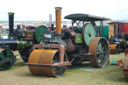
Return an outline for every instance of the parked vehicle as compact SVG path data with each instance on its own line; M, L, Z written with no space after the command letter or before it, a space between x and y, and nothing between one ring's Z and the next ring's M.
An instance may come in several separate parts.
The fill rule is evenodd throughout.
M101 68L107 66L109 62L109 47L106 39L102 37L96 37L96 34L95 21L98 21L109 20L109 18L102 17L85 14L72 14L65 16L65 19L69 19L72 20L72 27L70 28L63 28L65 29L61 30L61 8L59 7L56 8L56 29L54 30L47 30L43 32L42 33L42 40L41 44L36 44L33 46L33 50L30 55L29 58L28 63L26 63L28 66L31 73L37 75L50 76L55 77L60 76L64 74L66 70L66 67L73 64L82 64L82 62L86 61L90 61L93 67Z
M110 22L109 25L109 41L110 53L120 53L121 51L125 51L125 50L128 46L128 22Z

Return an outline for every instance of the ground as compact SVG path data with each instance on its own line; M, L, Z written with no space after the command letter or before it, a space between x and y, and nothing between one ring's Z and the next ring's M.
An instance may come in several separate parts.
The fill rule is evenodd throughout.
M17 61L11 69L6 71L1 71L0 74L0 85L128 85L128 81L124 79L124 77L123 73L119 68L120 66L115 65L111 65L112 60L117 60L122 59L123 61L124 57L124 53L120 53L122 54L110 55L110 63L107 67L100 69L99 69L92 71L86 71L80 68L92 68L90 64L91 63L85 63L81 66L76 66L68 68L66 72L63 76L57 78L49 77L38 76L32 75L29 71L28 66L24 64L25 63L21 60Z

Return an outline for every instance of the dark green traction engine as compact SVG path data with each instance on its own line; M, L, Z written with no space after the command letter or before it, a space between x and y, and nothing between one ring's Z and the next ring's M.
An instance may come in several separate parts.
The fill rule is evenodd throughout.
M31 29L27 29L25 30L24 28L24 30L20 28L20 26L18 25L16 30L13 29L14 25L13 27L14 23L14 13L8 13L9 15L9 30L8 39L0 39L0 70L7 70L11 68L16 60L17 60L16 57L17 56L13 54L13 51L19 51L20 55L24 62L27 62L28 60L29 54L31 53L33 44L39 44L41 42L42 38L42 32L47 30L47 28L46 27L42 25L43 26L36 27L36 29L35 29L32 27L29 28Z

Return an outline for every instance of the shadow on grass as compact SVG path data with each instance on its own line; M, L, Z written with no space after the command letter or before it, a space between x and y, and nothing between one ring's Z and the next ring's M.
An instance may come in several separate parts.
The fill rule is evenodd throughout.
M93 68L91 64L89 63L91 62L83 62L83 63L78 65L74 65L68 66L68 69L74 69L72 70L76 69L85 68L89 68L87 67Z
M78 73L82 71L78 71L79 69L84 68L93 68L91 64L89 63L91 62L83 62L82 64L78 65L76 65L68 66L67 70L77 70L78 72ZM49 77L45 76L37 75L32 74L30 71L27 71L21 74L18 75L26 77L31 77L38 78L36 77L41 78L57 78L55 77ZM73 73L77 73L75 72L73 71ZM64 73L63 77L65 75Z
M42 79L47 78L58 78L56 77L51 77L39 75L35 75L30 72L25 72L21 74L18 75L25 77L37 78L41 79L39 78L44 78Z
M26 72L21 73L23 74L19 74L19 76L29 77L38 78L57 78L55 77L49 77L45 76L37 75L32 74L30 71L26 71ZM80 69L81 68L92 67L89 62L87 63L84 62L84 63L80 65L76 65L70 66L67 68L71 70ZM20 62L18 63L22 65L24 63ZM64 75L63 74L63 76L64 76Z

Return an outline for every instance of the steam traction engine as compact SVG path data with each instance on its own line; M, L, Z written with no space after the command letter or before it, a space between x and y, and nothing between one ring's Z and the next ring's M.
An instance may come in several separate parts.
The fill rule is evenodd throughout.
M6 70L10 69L16 60L16 55L13 54L13 51L19 51L20 54L22 59L26 62L28 61L29 54L31 53L33 44L39 44L42 39L42 32L48 29L44 26L40 26L35 29L33 28L35 27L28 27L31 29L24 30L26 29L22 29L21 30L20 25L18 25L16 30L13 29L14 25L13 27L14 23L14 13L8 13L9 15L9 35L8 37L10 38L6 39L0 39L0 70Z
M66 67L67 66L73 64L80 64L84 61L89 61L90 59L91 64L95 67L101 68L106 66L109 62L109 49L108 44L106 39L101 37L95 37L95 28L93 24L89 23L86 23L85 25L85 21L91 21L108 19L106 18L88 15L86 14L82 14L76 15L78 14L69 15L64 18L68 19L72 19L74 25L75 21L78 26L76 27L71 27L71 29L66 29L68 28L63 29L63 32L61 32L61 9L62 8L58 7L54 9L56 9L56 30L49 31L49 30L43 32L42 35L43 35L41 44L36 44L33 46L33 50L30 55L29 58L28 63L26 63L29 67L29 69L31 73L36 75L51 76L55 77L60 76L65 73ZM80 29L79 23L76 21L82 21L83 26Z
M119 53L123 51L125 51L125 50L128 46L128 22L117 21L115 22L110 22L109 25L109 43L110 53Z

